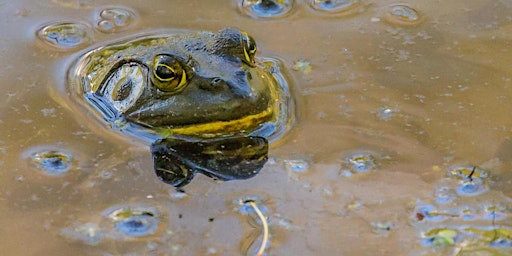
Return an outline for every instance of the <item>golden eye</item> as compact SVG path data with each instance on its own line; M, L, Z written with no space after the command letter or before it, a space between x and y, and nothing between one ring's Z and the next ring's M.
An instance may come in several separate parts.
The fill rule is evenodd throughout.
M166 92L176 92L184 88L188 81L187 74L181 65L179 60L169 55L159 55L154 58L153 64L153 84L160 90Z
M255 40L247 33L242 31L240 32L241 36L241 40L243 48L244 54L244 62L252 66L254 66L254 59L257 49Z

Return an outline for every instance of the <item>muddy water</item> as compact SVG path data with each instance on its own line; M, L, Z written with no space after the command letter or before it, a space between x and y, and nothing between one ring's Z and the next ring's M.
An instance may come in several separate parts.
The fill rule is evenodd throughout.
M512 129L512 65L511 61L512 5L510 1L358 1L339 10L321 11L332 6L325 2L314 8L306 1L297 1L283 10L272 9L272 17L241 10L238 1L153 1L149 4L138 1L124 1L115 6L109 1L12 1L1 4L0 75L0 130L0 210L3 214L0 231L2 255L224 255L255 254L262 239L262 228L254 209L243 202L254 200L270 223L270 237L265 253L271 255L504 255L512 251L512 141L510 137ZM156 29L171 28L214 31L234 26L247 31L257 40L260 55L282 59L296 102L296 120L291 130L271 147L269 162L258 176L246 181L217 182L199 175L182 193L159 181L154 175L148 145L113 131L70 98L65 78L68 66L82 51L108 40ZM56 34L41 27L62 25L64 21L71 35L55 45Z

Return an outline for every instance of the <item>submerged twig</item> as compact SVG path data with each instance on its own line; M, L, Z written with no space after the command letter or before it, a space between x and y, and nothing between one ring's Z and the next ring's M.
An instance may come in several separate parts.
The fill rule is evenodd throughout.
M475 171L476 167L477 166L474 166L471 172L468 176L468 177L471 182L473 182L473 178L472 177Z
M264 252L266 245L268 241L268 225L267 221L265 217L257 206L255 202L251 200L247 202L252 208L253 208L260 219L262 223L263 229L263 237L261 245L256 255L258 256L262 256Z

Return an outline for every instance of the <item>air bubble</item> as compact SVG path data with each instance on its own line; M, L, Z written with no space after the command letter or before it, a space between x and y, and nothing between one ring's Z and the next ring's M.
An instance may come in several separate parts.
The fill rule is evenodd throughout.
M409 6L401 4L396 4L398 5L393 5L389 6L385 15L385 20L392 24L405 26L412 25L416 25L422 22L422 18L419 12L413 8Z
M467 208L462 209L460 213L460 218L463 220L467 221L474 220L475 218L475 210L471 208L467 207Z
M489 245L492 247L497 247L512 248L512 240L508 238L499 238L492 240Z
M380 107L377 114L379 119L384 120L389 120L392 116L394 112L392 108L385 106L381 107Z
M310 0L309 5L315 10L331 14L338 14L347 15L364 12L365 10L364 6L360 0Z
M117 232L124 236L131 237L139 237L149 235L154 233L158 225L156 210L151 208L141 207L123 207L112 210L108 210L106 216L112 221Z
M71 164L72 156L69 154L57 151L50 150L48 151L44 151L32 154L30 158L35 165L46 174L54 176L62 174L68 172L71 168Z
M238 6L242 13L254 18L272 18L281 17L289 13L293 6L293 0L239 0Z
M138 16L134 11L126 8L120 7L110 7L104 9L100 11L99 15L100 19L97 23L97 29L102 32L107 33L113 33L123 31L128 29L136 23Z
M302 173L307 171L309 166L308 162L304 160L300 159L296 159L294 160L286 160L284 161L286 169L289 171Z
M185 200L183 199L187 198L187 194L185 192L173 190L169 193L169 195L172 201L176 201Z
M510 212L507 212L507 208L502 206L496 205L492 205L494 206L490 206L486 207L483 215L482 218L485 219L493 221L503 220L507 218L508 217Z
M361 153L357 153L352 155L345 158L345 164L347 164L352 171L357 172L366 172L372 170L376 168L376 162L374 156L370 154Z
M75 48L82 47L89 41L92 33L90 28L86 25L81 23L65 22L56 22L44 26L37 31L37 37L43 42L47 45L55 49L62 50L70 50Z
M474 179L471 181L461 181L456 190L458 195L463 196L474 196L479 195L486 191L487 191L487 189L484 185L480 179Z
M452 191L450 187L445 186L441 186L441 187L436 188L435 195L435 201L440 204L444 204L451 203L456 197L455 193Z

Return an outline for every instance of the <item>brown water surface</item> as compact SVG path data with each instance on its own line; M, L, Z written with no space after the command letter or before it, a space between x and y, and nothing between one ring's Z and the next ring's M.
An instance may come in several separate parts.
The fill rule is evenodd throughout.
M267 255L506 255L512 253L512 2L507 0L439 1L358 1L339 12L314 9L307 0L295 1L289 12L281 17L259 18L240 11L238 1L116 1L47 0L43 1L5 1L0 4L0 131L0 213L0 246L3 255L253 255L262 239L260 222L243 200L254 199L268 218L270 226L270 242L265 251ZM257 41L260 55L278 58L285 64L296 102L296 119L291 131L271 147L270 160L258 176L246 181L217 182L200 175L180 194L154 176L149 146L112 130L74 102L66 85L66 70L84 49L121 37L156 29L169 28L216 31L226 27L237 27L249 32ZM58 46L42 39L56 36L40 28L70 22L80 35ZM41 164L40 155L55 154L51 161ZM45 164L58 171L63 173L48 173Z

